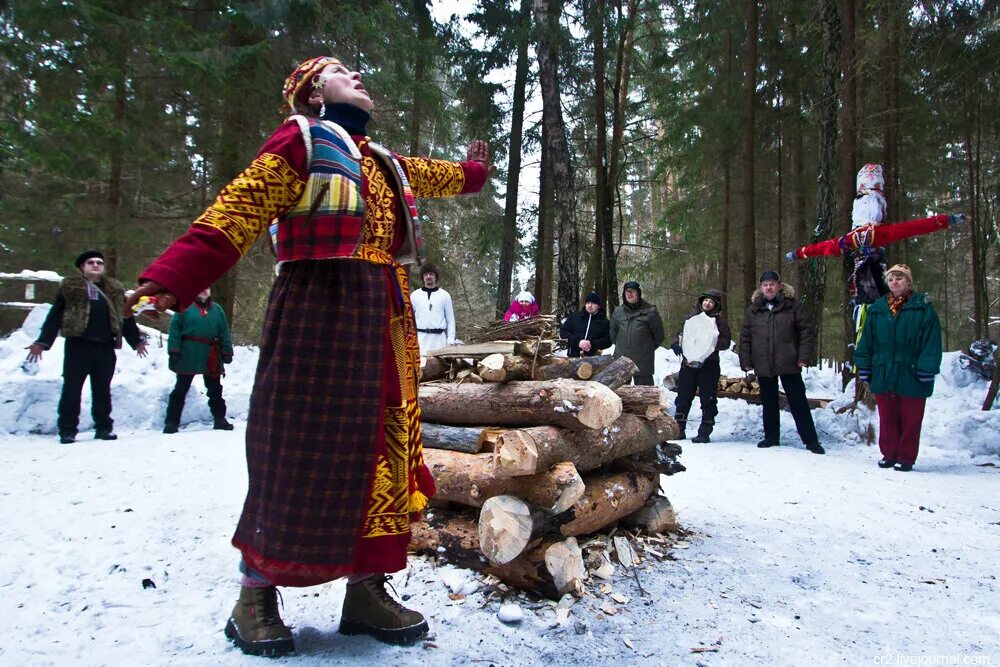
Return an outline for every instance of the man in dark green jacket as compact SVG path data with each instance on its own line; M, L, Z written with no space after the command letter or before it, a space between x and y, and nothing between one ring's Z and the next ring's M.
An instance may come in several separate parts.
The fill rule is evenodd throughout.
M806 396L801 370L812 363L815 352L815 341L811 318L803 305L795 298L792 288L781 282L778 272L767 270L760 275L760 284L745 314L740 338L739 353L741 368L745 371L754 370L758 380L763 411L764 438L757 446L763 448L780 445L780 421L778 383L780 378L799 435L808 450L817 454L824 454L825 450L819 443Z
M226 405L222 395L221 377L224 373L222 365L232 362L233 348L229 326L223 309L211 300L211 292L208 288L200 293L186 310L173 316L170 323L168 346L170 369L177 374L176 384L169 398L163 432L170 434L178 432L186 395L195 375L202 375L208 396L209 407L214 420L214 429L233 430L233 426L226 418Z
M941 327L938 316L926 294L914 292L910 266L898 263L885 274L890 291L868 307L854 359L860 381L869 383L878 405L879 421L879 444L883 459L877 464L883 468L893 467L904 472L911 470L918 454L920 434L926 399L933 394L935 375L939 374L942 355Z
M90 378L95 439L114 440L118 437L113 431L111 384L116 364L116 349L120 348L123 336L140 357L146 357L146 342L132 316L124 317L125 292L121 283L105 275L104 255L99 250L88 250L78 256L75 263L80 275L65 278L42 328L39 338L29 347L28 361L36 361L51 347L60 331L65 339L63 374L64 381L58 408L57 428L61 444L75 443L78 426L82 388L85 380Z
M623 285L623 303L614 310L610 323L610 332L612 341L615 345L614 358L625 356L637 364L638 370L633 376L633 380L636 385L653 385L655 350L662 344L665 335L662 320L655 305L650 304L642 299L641 287L638 282L630 281Z

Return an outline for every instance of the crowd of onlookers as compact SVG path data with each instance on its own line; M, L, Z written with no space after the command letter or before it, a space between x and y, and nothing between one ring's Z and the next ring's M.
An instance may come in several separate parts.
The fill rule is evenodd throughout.
M931 395L942 354L940 323L928 296L914 291L911 269L902 263L887 270L888 293L869 307L853 359L859 381L868 385L876 398L880 421L881 467L909 471L916 460L925 401ZM90 377L95 439L115 440L111 415L110 383L123 337L143 357L147 347L131 313L124 310L125 292L121 284L105 274L103 254L93 249L80 254L75 263L80 275L65 279L38 338L29 348L29 361L36 361L52 344L60 330L66 338L63 387L58 407L57 428L62 444L76 440L83 381ZM780 445L779 382L804 447L815 454L823 453L807 400L801 370L815 362L816 347L811 316L777 272L768 270L760 275L760 284L745 312L736 349L742 370L756 374L763 411L763 438L756 446L766 448ZM225 315L206 288L186 310L172 315L168 345L171 369L178 377L169 398L163 433L177 433L187 392L195 375L203 376L215 429L230 430L221 383L224 365L232 361L233 347ZM627 356L638 366L632 381L638 385L653 385L655 350L665 342L665 329L657 307L645 300L639 282L624 283L621 304L607 317L599 293L588 293L582 309L562 319L560 331L570 357L593 356L614 346L614 357ZM675 417L683 440L687 437L688 415L696 395L701 403L701 420L691 442L708 444L719 413L717 387L721 372L718 352L730 349L734 339L723 311L723 294L711 288L700 294L669 347L682 361L677 377ZM410 294L421 350L425 352L455 343L455 319L450 294L439 286L439 270L429 263L421 268L422 287ZM503 320L517 321L537 316L540 308L532 294L524 290L515 297Z

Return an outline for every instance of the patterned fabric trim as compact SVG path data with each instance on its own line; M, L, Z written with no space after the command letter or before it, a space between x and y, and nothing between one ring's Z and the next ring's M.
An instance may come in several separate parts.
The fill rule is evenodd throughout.
M417 157L402 157L408 172L414 196L418 198L447 197L455 196L463 193L466 183L465 172L460 163Z
M423 510L428 505L428 497L434 493L433 485L428 479L422 458L422 433L416 393L419 352L414 321L406 289L399 289L396 295L404 299L398 312L390 317L389 335L403 402L402 406L387 406L384 417L385 431L385 451L378 454L372 492L362 532L364 538L403 534L409 531L412 515ZM380 264L391 263L395 270L394 277L400 288L409 277L406 269L393 261L386 252L366 246L368 261Z
M410 531L409 510L409 469L408 460L410 452L409 431L406 410L402 407L386 408L385 423L386 453L379 455L376 461L372 493L362 531L362 538L370 538L402 534Z
M260 155L238 176L221 191L216 200L193 224L200 224L215 228L221 231L242 256L246 254L268 224L279 210L285 209L300 199L305 185L296 172L283 157L268 152Z
M404 215L408 215L407 240L412 250L412 254L401 258L405 261L415 262L421 265L424 261L424 245L420 229L420 224L415 202L415 198L408 179L399 161L394 154L375 142L368 141L373 154L391 166L402 194L405 205Z
M381 265L391 265L395 264L394 258L387 252L381 249L365 244L359 246L355 259L361 259L368 262Z

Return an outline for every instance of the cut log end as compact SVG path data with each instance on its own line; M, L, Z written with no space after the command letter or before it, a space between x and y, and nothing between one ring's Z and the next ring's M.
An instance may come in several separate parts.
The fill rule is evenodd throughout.
M532 437L523 430L509 430L498 436L494 451L494 464L500 470L509 475L522 475L533 474L537 471L538 452L537 447Z
M531 510L527 503L513 496L503 495L486 500L480 515L478 530L481 551L493 564L507 564L523 552L531 540L532 528Z

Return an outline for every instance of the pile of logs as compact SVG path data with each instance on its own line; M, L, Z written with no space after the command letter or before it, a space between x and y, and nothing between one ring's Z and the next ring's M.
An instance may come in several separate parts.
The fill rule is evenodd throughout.
M469 339L471 343L479 343L502 340L524 341L529 340L552 339L559 325L558 318L551 315L541 315L527 319L509 322L501 319L478 328Z
M741 399L750 403L761 404L759 381L752 372L743 377L720 377L717 386L717 397L724 398ZM819 398L807 398L810 409L818 409L825 408L833 399ZM678 374L674 373L664 378L663 384L665 388L676 390ZM787 408L787 399L784 393L779 390L779 407L783 409Z
M717 395L721 398L732 398L741 399L751 403L760 404L760 386L755 375L751 373L742 378L726 377L719 377ZM810 409L824 408L833 400L831 399L806 398ZM787 398L783 392L779 392L779 407L783 409L787 408Z
M679 446L668 442L678 435L677 423L665 411L669 406L666 392L656 387L627 386L637 367L630 359L605 356L579 359L552 357L532 345L491 343L465 346L464 358L451 348L426 360L420 391L425 460L439 487L426 523L415 527L411 550L494 575L507 584L555 598L566 593L581 594L588 570L577 538L623 522L655 533L676 529L676 521L667 499L659 495L660 475L682 471ZM448 369L442 375L427 370L441 365ZM457 371L454 359L463 359Z

